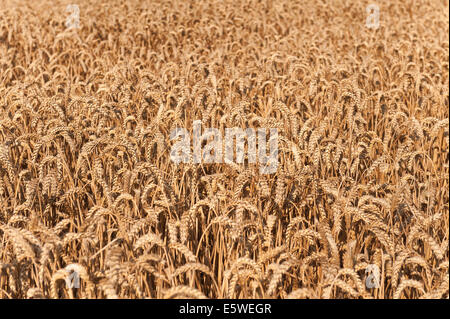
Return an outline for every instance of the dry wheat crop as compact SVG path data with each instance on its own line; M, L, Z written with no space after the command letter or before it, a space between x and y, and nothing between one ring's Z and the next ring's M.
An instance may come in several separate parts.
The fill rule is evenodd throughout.
M368 0L241 0L192 1L84 0L62 1L0 0L0 298L449 298L449 10L448 0L378 0L380 28L366 27ZM253 163L174 163L170 158L170 132L175 128L191 129L194 120L200 120L205 127L278 128L278 168L275 174L261 174ZM79 28L67 28L67 6L72 3L79 5ZM81 288L67 288L64 280L74 272L79 273ZM369 278L371 270L379 270L379 285L370 289Z

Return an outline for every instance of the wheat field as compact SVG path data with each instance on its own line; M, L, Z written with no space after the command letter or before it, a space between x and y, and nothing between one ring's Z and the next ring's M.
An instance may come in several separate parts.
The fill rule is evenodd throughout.
M278 0L154 1L84 0L62 1L2 0L0 4L0 298L449 298L449 5L447 0L372 1L379 6L379 28L366 27L368 1L360 0ZM170 133L175 127L190 130L197 119L206 127L276 128L278 132L278 167L276 173L263 175L247 157L243 163L174 163L170 158ZM67 28L68 4L79 6L79 28ZM75 272L80 275L80 288L66 286L66 278ZM380 279L375 287L368 285L369 276Z

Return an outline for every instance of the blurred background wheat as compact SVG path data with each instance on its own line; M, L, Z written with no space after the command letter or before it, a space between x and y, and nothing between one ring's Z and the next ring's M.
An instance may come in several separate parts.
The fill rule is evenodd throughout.
M286 0L148 1L91 0L61 1L4 0L0 2L0 298L420 298L449 298L449 26L448 1L429 0L375 1L380 9L379 29L366 28L367 0L290 1ZM261 175L256 164L174 164L170 159L170 132L175 128L192 129L193 120L201 120L204 127L278 128L279 135L279 166L276 174ZM76 3L80 11L79 28L67 29L67 5ZM81 288L66 288L65 278L75 269L81 280ZM373 266L379 270L379 286L370 289L366 282Z

